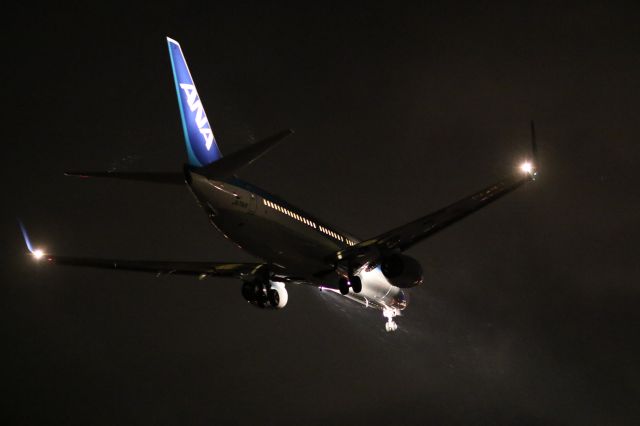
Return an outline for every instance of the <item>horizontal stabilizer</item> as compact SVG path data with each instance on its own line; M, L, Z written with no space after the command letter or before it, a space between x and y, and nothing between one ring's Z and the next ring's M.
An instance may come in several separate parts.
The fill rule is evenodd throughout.
M252 163L261 157L279 143L282 139L294 133L292 129L287 129L272 136L260 141L224 157L209 165L201 168L192 168L191 170L208 178L213 179L218 179L231 176L240 169Z
M185 183L185 178L183 173L179 172L103 172L73 171L67 171L64 176L69 176L81 178L108 178L149 182L163 184L172 184L181 185Z

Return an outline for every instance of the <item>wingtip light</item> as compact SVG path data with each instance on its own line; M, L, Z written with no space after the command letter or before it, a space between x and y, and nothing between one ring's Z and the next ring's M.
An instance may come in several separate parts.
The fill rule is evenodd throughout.
M533 164L531 162L527 161L524 162L520 164L520 170L524 173L528 174L532 174L534 170Z

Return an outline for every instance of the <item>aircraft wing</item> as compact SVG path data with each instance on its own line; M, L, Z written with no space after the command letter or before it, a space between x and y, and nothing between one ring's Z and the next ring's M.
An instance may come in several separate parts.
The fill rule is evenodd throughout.
M359 258L366 262L372 258L391 252L404 251L423 240L504 196L518 188L535 177L535 172L519 172L502 180L441 209L353 246L338 253L338 259L348 259L355 260Z
M518 169L498 182L443 208L357 244L344 250L337 252L336 257L332 262L340 261L349 263L353 266L362 265L368 262L375 261L389 253L405 251L414 245L440 231L515 190L530 181L535 180L537 173L538 157L534 123L531 121L531 161L526 161L521 164Z
M23 224L19 222L20 227L25 244L30 256L37 262L48 264L87 267L104 269L153 273L157 275L187 275L196 276L202 279L208 277L225 277L241 279L249 279L253 276L265 274L265 271L271 271L274 277L287 282L299 282L297 278L288 274L283 270L263 263L241 262L184 261L164 260L136 260L113 258L101 258L69 256L47 253L33 245Z
M46 254L34 250L32 254L37 261L53 264L88 267L106 269L132 271L155 273L159 275L166 274L171 274L201 276L226 277L240 278L251 273L263 264L257 263L211 262L201 261L162 261L130 260L107 258L96 258L76 257Z

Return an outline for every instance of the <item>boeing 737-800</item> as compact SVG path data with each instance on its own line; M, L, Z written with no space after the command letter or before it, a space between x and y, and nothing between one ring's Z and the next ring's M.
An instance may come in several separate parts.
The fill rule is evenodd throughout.
M242 281L242 296L251 304L261 308L280 309L286 307L288 296L285 285L303 284L337 293L364 306L381 310L386 320L386 331L398 329L394 319L408 305L404 290L422 284L423 272L420 263L404 253L412 246L534 179L536 175L535 161L536 152L534 135L532 158L522 164L502 180L435 212L371 238L361 239L255 186L237 178L236 172L259 158L292 132L287 130L226 156L222 156L179 43L167 37L169 54L187 153L187 161L182 172L173 173L119 172L66 172L68 176L113 178L143 181L169 185L186 185L213 224L223 235L260 260L253 263L196 262L192 261L137 261L109 258L93 258L75 257L46 253L32 246L23 227L23 232L28 249L34 258L54 264L196 276L202 279L210 277L232 277Z

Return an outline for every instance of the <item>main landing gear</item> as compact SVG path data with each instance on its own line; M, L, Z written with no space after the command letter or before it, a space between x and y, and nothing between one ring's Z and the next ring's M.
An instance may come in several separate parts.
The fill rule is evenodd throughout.
M349 287L356 293L360 293L362 289L362 282L360 276L351 275L348 277L341 277L338 284L339 290L342 295L345 295L349 293Z
M244 282L242 286L242 294L245 299L246 300L253 305L261 308L280 309L284 308L286 306L288 299L288 294L283 283L277 282L261 282L258 280L248 282Z
M400 311L395 308L385 308L383 311L383 315L386 319L387 317L387 323L385 325L385 329L387 332L396 331L398 327L397 323L393 320L394 317L400 315Z

